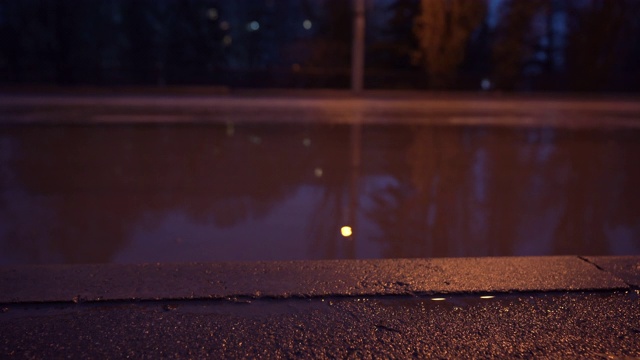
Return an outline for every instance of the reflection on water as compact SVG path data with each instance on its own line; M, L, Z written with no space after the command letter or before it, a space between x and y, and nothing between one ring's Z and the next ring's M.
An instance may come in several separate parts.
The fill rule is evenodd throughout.
M195 124L181 125L0 126L0 264L253 260L577 254L639 254L640 246L640 130L566 130L546 128L449 127L376 125Z

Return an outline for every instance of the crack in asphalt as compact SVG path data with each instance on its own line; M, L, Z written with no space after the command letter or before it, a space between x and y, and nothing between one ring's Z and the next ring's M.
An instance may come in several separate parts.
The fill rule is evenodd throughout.
M606 272L614 276L613 274L612 274L608 271L601 267L597 264L593 262L591 262L588 258L581 256L577 256L580 260L584 261L594 266L598 269L602 271Z
M597 264L591 261L587 258L583 256L577 256L579 259L595 267L599 270L604 272L617 279L624 283L630 289L637 289L637 287L630 283L626 281L622 278L603 268Z

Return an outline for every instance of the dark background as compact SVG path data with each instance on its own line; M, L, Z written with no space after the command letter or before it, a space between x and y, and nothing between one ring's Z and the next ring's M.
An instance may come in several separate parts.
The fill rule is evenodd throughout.
M287 88L348 88L350 79L352 10L350 1L339 0L0 0L0 85L54 85L143 86L190 85ZM432 0L367 0L365 88L467 90L548 91L637 92L640 88L640 0Z

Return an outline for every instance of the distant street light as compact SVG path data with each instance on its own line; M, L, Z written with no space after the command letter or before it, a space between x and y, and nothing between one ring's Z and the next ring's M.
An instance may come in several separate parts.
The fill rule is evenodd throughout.
M259 30L260 26L260 24L256 21L251 21L247 26L247 30L250 31L255 31Z

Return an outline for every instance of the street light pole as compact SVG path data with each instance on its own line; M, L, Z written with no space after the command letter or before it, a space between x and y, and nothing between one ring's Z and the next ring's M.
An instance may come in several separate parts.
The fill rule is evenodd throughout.
M364 75L365 41L365 0L353 0L353 27L352 50L351 77L351 88L354 93L359 93L363 91Z

